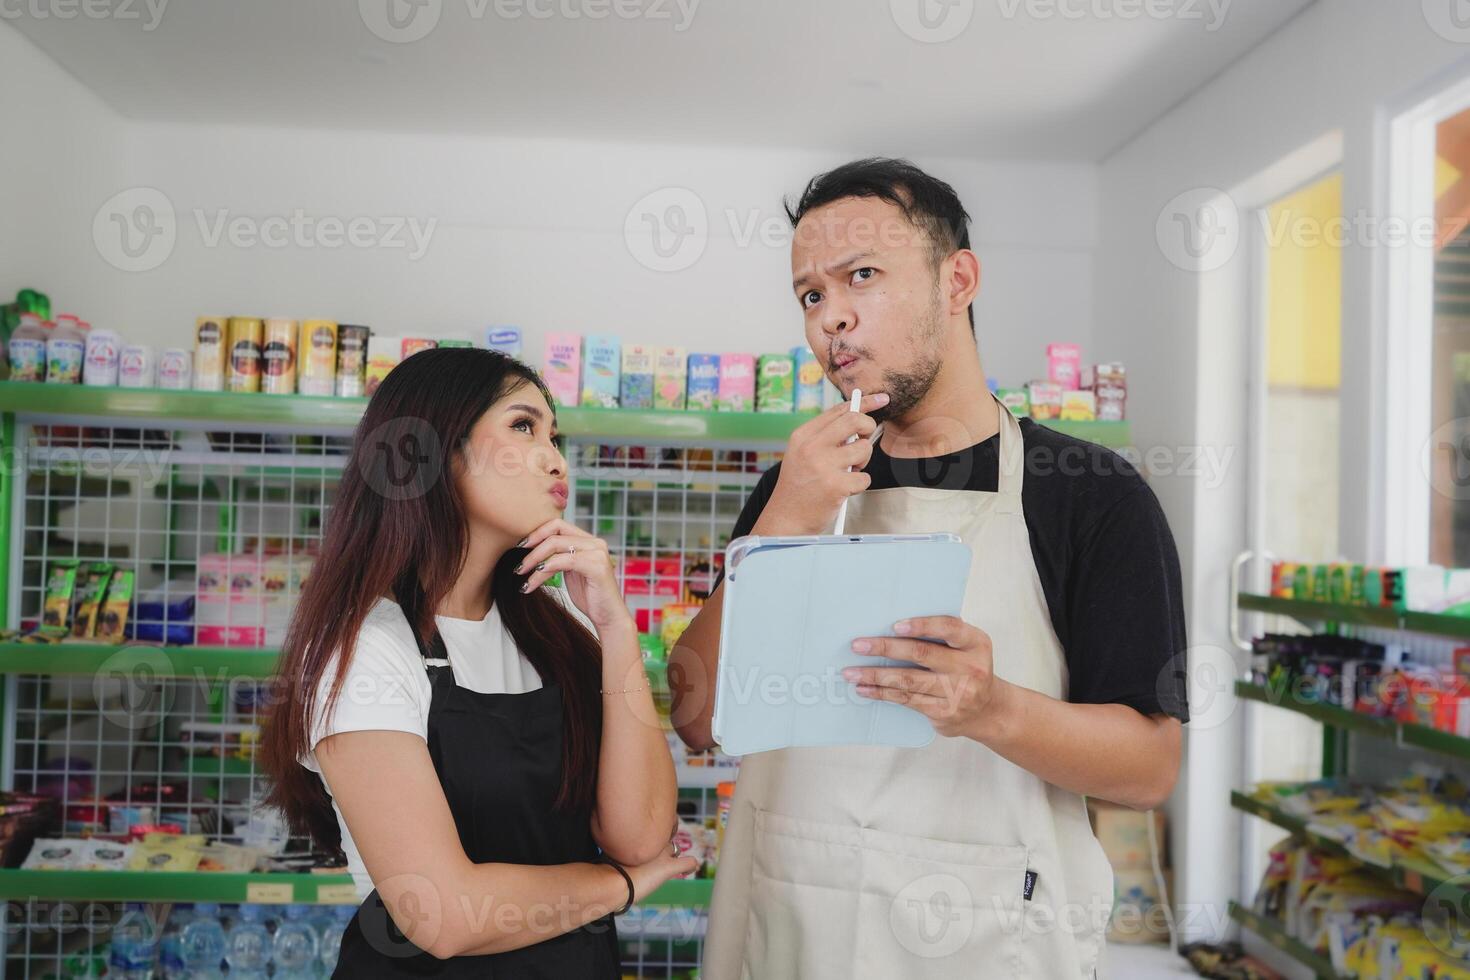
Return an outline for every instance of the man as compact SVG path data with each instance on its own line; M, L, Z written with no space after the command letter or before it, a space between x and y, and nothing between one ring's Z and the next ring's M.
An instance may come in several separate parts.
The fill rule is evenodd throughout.
M1096 976L1112 894L1112 873L1089 826L1083 796L1149 810L1165 800L1177 779L1187 709L1183 681L1185 638L1177 553L1157 500L1138 474L1113 452L1013 417L989 394L974 337L972 302L980 283L980 263L969 247L968 216L951 187L905 161L870 158L814 177L793 208L792 287L804 314L807 341L845 400L861 388L861 414L837 406L798 427L781 462L760 479L735 526L734 535L828 534L845 498L849 533L953 532L970 544L973 560L962 617L934 617L921 609L886 636L854 638L854 653L898 659L906 666L846 670L858 696L906 704L931 719L938 737L921 750L862 746L764 752L744 758L717 874L702 976L707 980L769 980L868 977L1069 979ZM720 583L671 656L674 723L691 748L709 748L723 591Z

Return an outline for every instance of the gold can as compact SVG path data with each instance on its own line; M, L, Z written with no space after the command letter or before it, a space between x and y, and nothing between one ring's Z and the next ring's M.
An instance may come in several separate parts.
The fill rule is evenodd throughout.
M261 351L263 336L263 322L260 318L242 317L232 317L229 321L229 365L228 390L235 392L259 392L261 379Z
M325 320L302 320L298 348L298 389L301 394L324 396L333 395L336 373L337 343L338 328L336 322Z
M296 390L297 362L297 342L298 326L296 320L283 318L269 318L264 321L264 339L261 355L261 390L268 394L294 394Z

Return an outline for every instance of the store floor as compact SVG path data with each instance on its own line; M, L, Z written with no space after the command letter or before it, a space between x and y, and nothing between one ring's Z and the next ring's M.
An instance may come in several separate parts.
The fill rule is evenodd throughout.
M1107 963L1099 980L1173 980L1198 976L1168 945L1133 946L1121 944L1110 944L1107 949Z

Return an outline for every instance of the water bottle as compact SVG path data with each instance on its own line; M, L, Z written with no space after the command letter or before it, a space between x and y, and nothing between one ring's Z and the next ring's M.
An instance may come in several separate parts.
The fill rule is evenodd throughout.
M183 957L182 934L184 928L192 918L194 914L191 906L176 904L171 911L162 933L159 943L159 975L165 980L188 980L189 974Z
M109 974L123 980L152 980L157 932L142 903L126 903L124 913L112 930Z
M317 933L308 920L309 908L299 903L286 906L286 917L278 924L273 941L273 952L275 967L275 977L279 980L312 980L319 952L319 942Z
M194 910L194 914L182 930L180 941L182 957L186 971L178 975L189 980L216 980L223 976L220 966L226 949L225 932L219 918L219 906L214 903L199 903Z
M335 970L345 929L356 911L356 907L348 905L339 905L332 908L330 921L322 931L319 956L322 977L330 977Z
M260 906L245 904L238 907L238 916L228 932L225 956L231 980L264 980L271 953L271 938L262 920L263 916Z

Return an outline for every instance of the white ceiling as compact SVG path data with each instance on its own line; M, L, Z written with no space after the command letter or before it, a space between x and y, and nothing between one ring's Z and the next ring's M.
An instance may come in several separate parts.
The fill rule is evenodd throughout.
M1264 39L1313 0L101 0L19 0L6 4L8 22L126 117L196 122L566 137L634 142L764 145L999 158L1100 159ZM386 16L391 4L403 26L398 34ZM937 34L926 34L919 12L927 12Z

